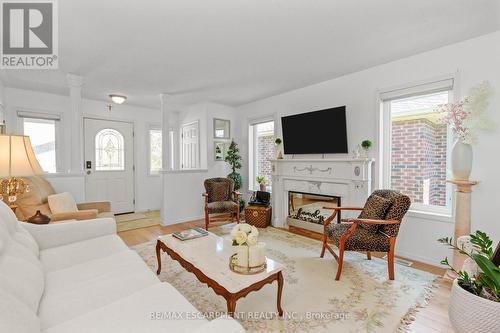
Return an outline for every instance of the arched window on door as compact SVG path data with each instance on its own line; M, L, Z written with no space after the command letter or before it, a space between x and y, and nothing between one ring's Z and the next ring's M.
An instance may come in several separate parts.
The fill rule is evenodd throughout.
M124 154L124 139L121 133L113 129L104 129L98 132L95 137L95 163L97 171L122 171L125 169Z

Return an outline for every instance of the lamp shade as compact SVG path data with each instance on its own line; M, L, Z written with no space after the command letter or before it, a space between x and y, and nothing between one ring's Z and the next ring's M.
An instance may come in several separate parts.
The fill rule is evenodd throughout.
M0 177L24 177L42 174L44 173L37 160L28 136L10 135L0 135Z

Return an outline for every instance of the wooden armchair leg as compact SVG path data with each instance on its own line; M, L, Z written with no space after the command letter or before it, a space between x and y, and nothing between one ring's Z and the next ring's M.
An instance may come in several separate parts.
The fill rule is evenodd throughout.
M208 232L209 220L209 214L207 210L205 210L205 228Z
M240 208L239 205L237 209L236 216L237 224L241 223L240 222Z
M390 237L389 239L390 245L390 249L388 255L388 266L389 280L394 280L394 260L395 244L396 238L394 237Z
M367 259L369 260L373 259L371 257L371 252L369 251L367 251L366 255L367 253Z
M324 234L322 244L322 248L320 256L320 258L323 258L326 250L327 244L327 236L325 235Z
M338 262L338 266L337 273L335 279L337 282L340 278L343 266L344 252L344 243L340 243L342 244L339 244L339 249Z

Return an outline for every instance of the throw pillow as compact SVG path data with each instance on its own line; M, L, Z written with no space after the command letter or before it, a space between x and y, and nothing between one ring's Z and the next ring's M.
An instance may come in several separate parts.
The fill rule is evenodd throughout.
M48 196L48 203L52 214L55 214L71 212L77 212L78 210L76 203L72 195L68 192L61 193Z
M393 202L380 196L372 194L367 200L359 218L372 219L385 219L385 214ZM381 225L377 225L364 223L360 223L359 227L371 232L377 232Z

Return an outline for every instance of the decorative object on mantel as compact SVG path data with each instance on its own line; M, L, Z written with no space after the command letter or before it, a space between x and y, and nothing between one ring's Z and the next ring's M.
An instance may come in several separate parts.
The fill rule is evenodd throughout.
M28 224L29 223L38 224L47 224L52 220L48 216L41 213L40 210L37 210L35 215L34 215L27 219Z
M0 135L0 159L4 162L0 166L0 178L5 178L0 181L0 200L7 199L9 207L15 212L17 206L16 204L17 196L30 191L30 188L22 177L41 175L44 173L37 160L28 136L10 135Z
M281 138L276 138L275 141L276 148L277 152L277 156L276 159L283 159L283 156L281 150L281 146L282 142Z
M224 161L226 154L226 143L221 141L214 141L214 160L217 161Z
M469 235L471 231L470 225L471 223L471 198L472 186L476 185L480 182L476 181L454 180L448 180L447 182L456 185L455 198L455 216L454 237L457 239L462 236ZM462 255L458 251L454 251L452 265L456 271L460 270L466 257ZM451 271L447 271L445 277L452 279L456 278L455 274Z
M258 238L259 232L257 228L245 223L234 226L231 232L232 245L236 248L237 253L230 258L230 267L233 271L244 274L255 274L261 272L265 267L266 260L265 253L265 243L258 242Z
M257 177L256 175L256 181L259 185L259 187L260 191L265 192L266 190L266 181L265 176L258 175Z
M367 159L368 157L368 155L371 148L373 144L371 140L367 139L361 142L361 147L364 151L364 154Z
M352 152L354 160L355 159L356 159L360 158L360 154L361 146L360 144L357 144L355 149Z
M446 115L442 118L442 122L450 126L456 139L452 152L451 165L454 180L468 180L472 169L473 157L472 145L477 142L477 130L493 130L497 125L485 114L489 105L489 98L493 95L493 90L489 82L485 81L471 89L469 95L455 103L450 103L442 105L438 108L437 112L442 112Z
M467 258L462 267L458 270L449 264L446 257L441 263L448 266L457 276L453 283L450 299L449 314L450 322L457 333L480 332L500 332L500 322L497 317L500 312L500 267L493 262L495 254L492 247L493 241L483 232L477 230L474 234L458 238L455 245L452 238L442 238L437 241L459 252Z

